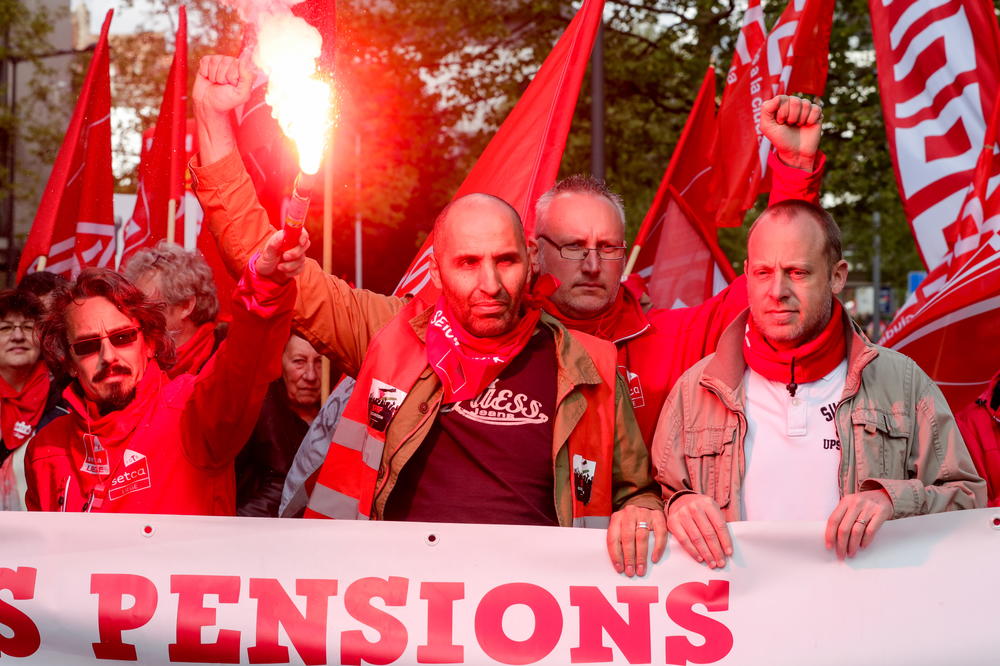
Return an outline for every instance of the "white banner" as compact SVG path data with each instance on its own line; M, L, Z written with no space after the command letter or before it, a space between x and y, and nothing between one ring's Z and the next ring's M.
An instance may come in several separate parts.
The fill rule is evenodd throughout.
M641 580L614 574L599 530L369 522L6 513L0 516L0 659L11 664L88 664L127 659L141 663L548 664L594 663L695 664L996 664L1000 656L1000 630L995 610L1000 591L1000 509L983 509L895 521L886 524L869 550L844 563L824 549L820 523L735 523L735 556L724 570L710 571L675 548Z

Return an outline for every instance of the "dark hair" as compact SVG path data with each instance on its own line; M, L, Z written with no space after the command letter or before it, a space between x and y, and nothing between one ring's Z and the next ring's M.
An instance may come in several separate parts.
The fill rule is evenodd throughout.
M217 317L219 306L215 283L211 269L199 252L189 251L178 245L163 240L154 247L143 248L133 255L123 269L121 274L134 283L146 275L155 275L161 297L169 305L178 305L194 298L194 308L189 316L190 321L197 325L212 321Z
M759 222L770 215L782 215L786 217L791 217L796 214L800 214L810 217L818 223L824 236L824 252L828 259L831 270L843 258L841 230L830 213L821 207L808 201L793 199L789 199L770 206L754 221L747 234L747 244L749 245L750 238Z
M16 289L0 290L0 320L11 314L20 314L25 320L39 321L45 314L44 306L34 294Z
M43 297L59 289L67 287L70 283L68 280L60 275L46 271L38 271L24 276L17 285L18 291L29 293L39 298Z
M175 362L176 351L172 339L167 335L162 303L151 301L144 296L143 292L115 271L105 268L87 268L82 271L75 282L55 294L51 312L42 320L39 336L43 353L48 364L54 371L65 372L70 368L70 361L66 314L70 305L92 297L103 297L113 304L122 313L138 321L146 343L153 346L155 358L162 369L169 369Z

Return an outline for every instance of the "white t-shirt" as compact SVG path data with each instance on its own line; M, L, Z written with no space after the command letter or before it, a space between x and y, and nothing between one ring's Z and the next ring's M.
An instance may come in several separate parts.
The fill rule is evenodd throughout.
M746 391L745 409L748 425L745 443L746 467L743 485L742 518L746 520L826 520L839 501L840 444L834 419L836 407L843 393L847 364L845 359L830 373L819 380L798 385L795 397L790 396L785 383L769 380L748 368L744 376Z

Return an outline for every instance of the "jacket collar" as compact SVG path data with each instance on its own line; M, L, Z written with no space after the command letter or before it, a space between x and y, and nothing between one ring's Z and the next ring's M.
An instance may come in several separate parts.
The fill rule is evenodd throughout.
M750 315L748 307L727 327L720 338L715 354L706 365L702 374L702 385L719 391L721 397L733 406L742 402L744 387L742 386L746 365L743 355L743 339L748 319ZM860 388L862 370L879 354L878 347L871 343L854 321L850 319L845 310L842 317L847 334L847 373L843 396L845 397L856 394Z
M565 376L572 386L599 384L603 382L595 365L589 355L583 347L560 322L543 310L539 325L549 330L555 341L557 362L559 369L560 377ZM421 343L426 343L426 333L434 309L433 306L416 306L418 313L409 319L410 326Z

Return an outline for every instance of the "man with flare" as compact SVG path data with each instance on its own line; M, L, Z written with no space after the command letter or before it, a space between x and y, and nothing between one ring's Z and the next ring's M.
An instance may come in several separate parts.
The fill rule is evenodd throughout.
M842 258L840 230L828 212L810 203L793 200L770 206L749 229L747 259L744 266L750 305L723 333L716 351L683 374L665 402L652 446L652 460L666 501L667 528L691 556L713 568L723 566L733 549L726 522L736 520L825 520L825 545L843 559L869 545L886 519L984 506L986 484L978 476L945 399L931 379L908 357L870 343L846 314L837 297L847 281L848 265Z
M295 309L304 334L345 373L358 379L309 503L310 513L327 517L592 527L611 527L608 548L617 569L629 575L645 573L650 524L662 518L662 507L623 381L617 377L614 345L567 329L540 311L537 300L549 284L544 278L532 289L538 262L527 246L519 216L506 202L485 194L471 194L449 204L436 219L431 277L443 295L433 304L378 295L351 288L337 277L312 274L309 299L300 298ZM250 83L239 61L203 59L193 97L202 141L196 190L210 216L227 211L235 227L260 224L266 220L232 140L227 113L246 98L239 92ZM657 537L652 559L657 560L666 542L662 534Z

